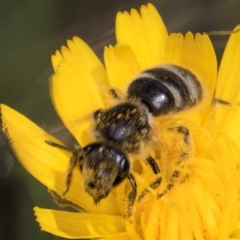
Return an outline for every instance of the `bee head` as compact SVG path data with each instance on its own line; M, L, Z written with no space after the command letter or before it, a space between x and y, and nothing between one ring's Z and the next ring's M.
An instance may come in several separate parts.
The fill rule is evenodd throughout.
M111 189L117 185L121 182L128 176L130 168L130 164L128 159L122 152L115 148L111 146L101 143L92 143L84 148L85 154L85 159L81 167L84 180L85 189L88 194L92 196L95 204L99 203L103 198L107 197Z

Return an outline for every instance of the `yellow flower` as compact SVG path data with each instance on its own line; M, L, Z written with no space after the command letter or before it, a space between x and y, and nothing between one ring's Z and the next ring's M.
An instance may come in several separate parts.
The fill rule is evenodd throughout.
M230 36L217 77L217 63L213 47L207 35L187 33L184 37L181 33L168 36L164 24L153 5L141 6L140 14L133 8L130 13L118 13L116 20L116 31L117 45L106 47L104 51L105 68L86 43L76 37L67 42L67 47L63 47L52 56L54 74L51 80L50 92L55 108L66 126L82 146L92 142L90 115L97 109L109 107L113 103L108 93L109 88L114 88L124 93L129 82L134 76L143 70L161 64L174 64L188 69L196 75L203 85L204 100L193 108L176 114L153 119L153 125L157 133L157 145L149 148L151 152L157 149L161 154L156 160L162 170L159 175L154 175L144 163L144 159L135 156L133 160L133 173L137 180L139 194L147 188L149 192L144 196L143 201L135 202L130 219L125 219L127 195L129 191L129 185L126 181L112 191L106 199L102 200L100 206L95 206L90 196L85 193L81 173L77 168L69 191L65 196L67 200L82 208L82 212L69 212L35 208L35 213L42 230L67 238L135 239L194 240L213 240L240 239L239 204L240 176L239 172L240 154L240 136L238 124L240 119L238 86L240 82L240 75L238 67L240 60L240 32ZM5 105L1 105L3 128L9 139L13 150L26 170L47 187L61 196L65 189L65 177L71 155L69 152L46 145L45 140L61 144L58 140L48 134L22 115ZM187 153L192 156L182 164L177 164L180 152L184 147L177 133L169 133L168 128L174 126L183 126L188 127L192 141ZM154 190L148 186L158 176L162 179L160 186ZM176 170L180 174L179 178L171 180L171 176ZM161 193L165 194L160 198L156 197ZM212 105L213 97L217 99Z

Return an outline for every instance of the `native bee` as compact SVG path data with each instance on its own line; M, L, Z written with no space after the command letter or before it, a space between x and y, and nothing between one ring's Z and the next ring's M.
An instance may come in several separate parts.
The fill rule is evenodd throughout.
M187 109L191 108L203 99L203 88L195 75L187 69L176 65L164 64L155 67L142 72L131 81L127 89L126 97L123 100L120 95L114 89L110 89L110 94L116 99L118 103L106 109L102 109L96 110L93 114L93 130L96 141L84 147L79 146L72 150L49 141L45 141L50 145L72 151L72 155L66 180L66 193L68 190L71 182L73 170L77 164L83 176L85 189L87 193L91 195L95 203L100 202L103 198L107 197L112 188L118 185L128 177L132 189L128 196L129 210L136 199L137 193L137 183L131 171L131 164L129 155L138 154L145 149L151 139L152 133L152 123L154 119L162 116L174 114ZM168 131L174 131L180 133L186 145L188 145L189 129L184 126L178 126L173 129L169 128ZM154 158L150 154L146 156L146 161L152 170L153 174L160 174L160 169ZM169 190L173 184L174 179L178 177L178 171L174 171L170 179L172 179L168 185ZM157 177L150 187L155 188L161 184L161 177ZM188 153L184 152L180 154L179 158L184 158ZM138 200L142 198L147 191L146 189L140 196ZM163 192L159 197L165 193Z

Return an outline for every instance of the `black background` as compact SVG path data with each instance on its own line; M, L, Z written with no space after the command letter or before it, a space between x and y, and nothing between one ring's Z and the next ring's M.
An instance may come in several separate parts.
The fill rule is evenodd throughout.
M0 0L0 102L6 104L22 113L42 127L60 138L67 144L72 144L73 140L68 132L64 130L59 132L55 130L62 124L52 106L49 95L48 86L48 80L52 73L50 56L70 38L75 35L79 36L89 44L102 60L103 46L115 43L114 26L115 15L118 10L128 10L133 7L138 9L142 3L146 5L147 1L138 0L124 0L120 1L106 0L7 0ZM24 240L31 239L40 240L61 239L45 232L41 232L33 214L33 207L37 205L46 208L57 208L48 195L45 187L32 178L18 163L11 153L4 135L0 131L0 240ZM189 30L196 32L207 32L215 30L232 30L240 21L240 0L156 0L152 2L160 12L169 32L181 32L185 33ZM219 59L220 58L228 37L214 37L213 41Z

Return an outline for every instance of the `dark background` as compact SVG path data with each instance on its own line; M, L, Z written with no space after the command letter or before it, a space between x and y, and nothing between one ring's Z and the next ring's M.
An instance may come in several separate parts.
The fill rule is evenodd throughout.
M61 123L53 109L49 96L48 87L48 80L52 73L50 56L70 38L75 35L79 36L90 45L102 60L103 47L108 44L115 43L114 28L115 13L119 10L128 10L132 7L139 9L140 5L148 2L141 0L124 0L120 1L106 0L6 0L0 0L0 102L8 105L24 114L43 128L54 134L66 143L71 145L73 140L67 130L57 131ZM41 232L33 214L33 207L37 205L46 208L57 208L48 195L45 187L32 178L18 163L11 153L4 135L0 132L0 240L26 240L30 239L39 240L48 240L61 239L44 232ZM185 33L189 30L196 32L207 32L215 30L232 30L240 21L240 0L156 0L152 2L158 9L170 33L179 31ZM220 59L227 37L217 37L212 38L219 58Z

